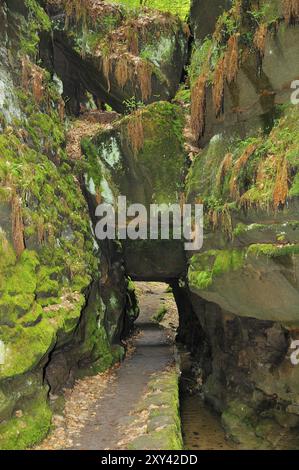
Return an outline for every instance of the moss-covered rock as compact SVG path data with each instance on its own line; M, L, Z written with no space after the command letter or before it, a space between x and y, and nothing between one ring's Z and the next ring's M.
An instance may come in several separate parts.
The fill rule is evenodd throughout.
M127 196L127 207L131 204L140 203L149 209L151 204L164 204L168 205L180 202L184 189L183 185L186 159L183 144L183 133L184 117L182 112L178 106L165 102L158 102L133 113L113 124L113 129L103 130L91 139L84 139L82 145L85 156L85 185L95 209L99 200L112 204L117 208L117 196ZM185 269L185 256L183 246L180 240L173 240L170 232L170 240L141 240L133 242L126 240L122 241L126 272L135 279L161 279L178 277Z
M157 11L131 10L124 7L105 3L96 4L86 1L81 10L69 2L61 2L60 15L54 14L54 56L53 67L64 82L66 96L72 99L68 106L78 111L78 99L87 90L101 101L110 105L117 111L123 112L139 103L147 104L155 101L172 99L177 91L187 58L189 28L178 17Z
M129 448L133 450L144 450L148 449L155 450L181 450L183 447L179 410L179 395L178 372L177 368L173 366L162 372L158 378L154 376L152 380L149 384L147 397L137 405L136 410L151 410L148 417L146 429L146 433L135 439L129 444Z

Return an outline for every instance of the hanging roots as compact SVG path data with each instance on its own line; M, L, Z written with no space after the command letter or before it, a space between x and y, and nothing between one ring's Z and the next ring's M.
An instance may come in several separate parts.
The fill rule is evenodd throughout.
M277 172L275 185L273 193L273 199L274 207L277 208L281 205L285 204L288 194L289 189L288 168L287 160L284 156L281 160L280 158L277 165Z
M118 84L123 89L129 79L131 74L130 72L128 63L126 57L124 56L119 59L116 64L115 73L115 77Z
M245 150L241 156L235 163L232 176L230 183L230 195L234 200L238 200L240 197L240 193L238 185L238 179L240 171L244 168L247 163L249 159L253 154L257 148L257 144L250 144Z
M135 117L130 119L127 128L128 135L129 141L133 150L135 155L137 155L139 151L143 148L144 142L144 132L141 114L140 113L135 116Z
M63 99L62 98L59 100L58 107L58 112L60 120L63 121L65 117L65 103Z
M222 186L225 178L228 172L231 168L232 166L232 162L233 156L231 153L227 153L222 161L217 175L216 181L216 185L217 189L220 189Z
M31 63L28 58L22 58L22 86L26 89L31 88L32 93L36 102L39 103L41 102L44 96L44 92L45 90L43 82L44 78L44 73L42 69L35 65Z
M266 40L268 29L267 24L261 24L257 30L256 30L254 38L254 45L262 57L264 56Z
M142 99L143 101L147 101L151 95L152 91L152 66L147 61L139 60L137 63L137 76L139 81L141 92Z
M24 236L24 228L21 210L20 200L17 194L13 194L11 202L12 212L12 228L13 244L16 254L19 258L25 249Z
M213 92L212 90L213 97L213 101L216 114L217 118L223 111L224 91L225 69L225 57L222 57L219 61L216 68L214 76L213 85Z
M191 129L195 140L198 141L202 136L204 132L205 124L206 98L206 81L207 79L205 73L199 76L197 81L191 92Z
M225 75L228 82L229 83L230 83L235 80L238 71L239 63L239 59L238 34L234 34L236 35L231 36L228 41L227 50L225 56Z
M233 226L231 214L228 206L225 204L221 212L221 227L223 231L227 234L228 238L232 239L233 230Z
M294 23L299 17L299 0L282 0L283 2L283 12L285 19L286 23L289 24Z
M110 57L108 56L104 56L102 60L103 60L102 64L103 68L103 72L104 76L105 77L107 82L107 87L109 93L111 90L110 76L111 68L111 64Z

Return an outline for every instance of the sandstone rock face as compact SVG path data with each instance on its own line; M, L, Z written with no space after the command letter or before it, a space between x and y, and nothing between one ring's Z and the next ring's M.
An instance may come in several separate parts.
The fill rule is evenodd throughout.
M117 206L117 196L126 196L128 208L131 204L143 204L149 212L150 204L177 204L180 200L183 188L185 153L182 143L183 117L181 110L177 106L164 102L159 102L148 106L113 124L113 128L102 131L92 139L83 141L82 146L88 162L88 172L85 176L85 187L91 198L94 212L98 202L102 201ZM134 279L143 280L161 280L177 278L185 271L186 265L185 253L181 241L165 240L146 240L134 241L126 239L122 241L126 273Z
M65 384L71 382L80 373L105 370L122 356L123 350L119 344L120 337L137 311L133 293L127 290L128 283L122 270L115 267L118 260L114 257L106 270L107 258L93 238L87 202L81 191L78 177L72 176L65 149L65 132L62 100L56 83L47 72L35 63L40 32L49 33L51 26L50 20L39 4L34 2L3 2L0 11L1 31L3 41L1 46L0 85L1 126L0 141L1 154L0 171L0 329L1 351L0 378L0 449L22 449L38 442L49 430L52 413L49 404L49 393L58 393ZM100 276L100 270L106 271L105 278Z

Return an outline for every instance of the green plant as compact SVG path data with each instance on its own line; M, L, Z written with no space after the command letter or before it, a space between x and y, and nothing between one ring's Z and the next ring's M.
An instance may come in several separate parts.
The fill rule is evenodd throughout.
M135 111L144 107L144 103L142 101L138 101L136 97L134 96L131 98L126 100L125 99L123 103L125 107L125 114L129 115Z

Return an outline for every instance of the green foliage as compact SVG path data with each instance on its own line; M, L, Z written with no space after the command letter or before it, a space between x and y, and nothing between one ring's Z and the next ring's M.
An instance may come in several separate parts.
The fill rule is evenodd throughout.
M296 197L299 193L298 179L299 165L298 151L299 147L298 131L299 115L299 108L295 106L289 106L282 110L282 115L277 119L269 135L262 134L242 140L233 137L229 139L215 138L203 152L199 158L195 160L187 177L187 189L188 197L194 199L200 198L204 203L206 211L218 211L226 205L234 205L235 208L251 206L262 208L268 208L274 205L276 187L282 172L281 168L282 162L286 161L287 171L288 198ZM226 168L224 174L219 178L221 166L227 154L232 156L232 164ZM248 157L244 158L245 153L251 146L253 150ZM232 193L232 182L236 188ZM234 171L237 166L238 170Z

